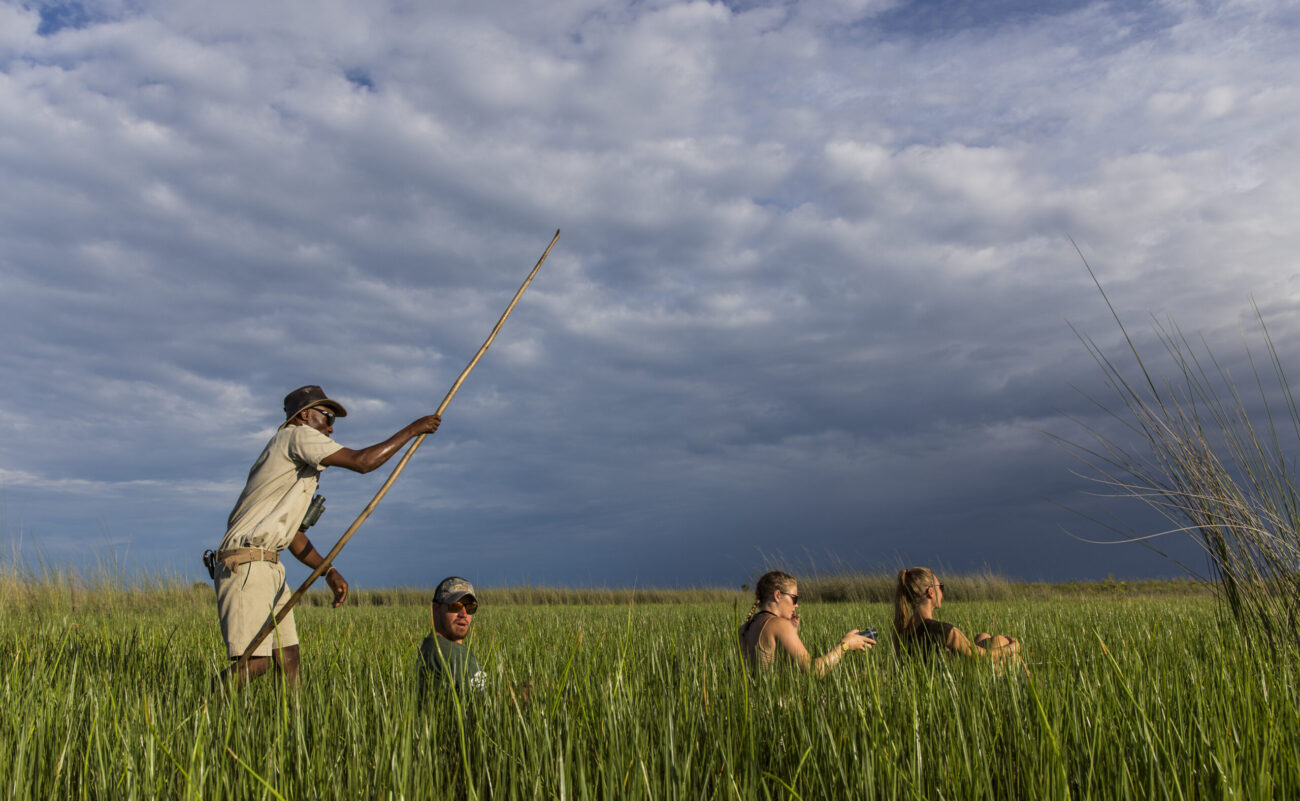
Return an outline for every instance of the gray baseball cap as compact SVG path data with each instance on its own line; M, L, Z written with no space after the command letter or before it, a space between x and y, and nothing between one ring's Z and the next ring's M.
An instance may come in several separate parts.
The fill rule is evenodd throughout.
M460 577L452 576L446 578L439 583L434 593L433 602L442 604L456 602L468 597L477 602L475 590L469 581Z

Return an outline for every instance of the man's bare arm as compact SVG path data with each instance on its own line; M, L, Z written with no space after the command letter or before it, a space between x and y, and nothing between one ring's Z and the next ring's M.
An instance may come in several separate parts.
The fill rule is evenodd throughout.
M410 440L422 434L430 434L436 431L440 424L440 416L430 415L415 420L386 440L363 449L357 450L342 448L321 461L322 466L337 466L363 474L379 468Z
M324 560L306 535L305 531L301 530L296 533L288 548L292 555L302 563L313 570L319 566ZM334 595L333 607L339 607L347 597L349 586L347 582L336 568L332 566L324 573L324 577Z

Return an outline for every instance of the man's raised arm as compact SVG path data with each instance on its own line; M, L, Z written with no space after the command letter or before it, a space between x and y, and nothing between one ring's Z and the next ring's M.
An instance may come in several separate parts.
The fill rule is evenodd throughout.
M355 450L344 447L322 460L321 464L325 466L337 466L364 474L380 467L410 440L420 435L434 433L440 425L440 415L430 415L415 420L384 441L360 450Z

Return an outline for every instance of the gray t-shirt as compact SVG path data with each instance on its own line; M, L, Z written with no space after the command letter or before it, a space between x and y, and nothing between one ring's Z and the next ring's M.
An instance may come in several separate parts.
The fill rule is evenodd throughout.
M482 691L486 688L487 676L472 653L463 643L452 642L434 633L424 639L420 648L420 689L422 695L427 687L443 688L449 680L455 682L458 690Z

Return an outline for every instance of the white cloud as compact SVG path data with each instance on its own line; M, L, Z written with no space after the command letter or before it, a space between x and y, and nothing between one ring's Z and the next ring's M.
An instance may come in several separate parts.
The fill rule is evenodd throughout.
M39 13L34 9L21 7L9 4L0 5L0 49L0 53L21 52L34 46L37 36L36 32L40 21Z

